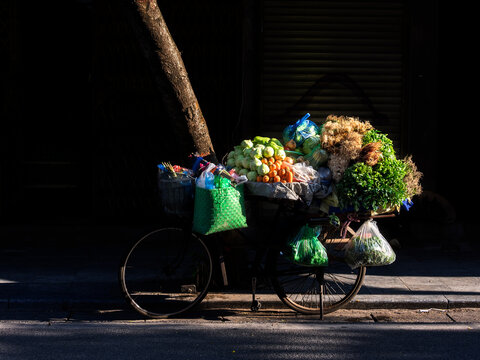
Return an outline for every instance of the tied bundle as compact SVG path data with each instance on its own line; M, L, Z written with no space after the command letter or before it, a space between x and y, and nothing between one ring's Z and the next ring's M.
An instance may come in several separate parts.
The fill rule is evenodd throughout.
M364 134L372 128L371 123L359 121L359 118L353 117L329 115L327 118L322 130L321 139L322 148L326 150L330 155L328 166L332 172L334 181L339 182L351 161L358 158L362 148L362 139Z
M359 162L363 162L367 165L369 166L373 166L377 164L380 159L382 155L381 151L380 151L382 144L381 142L373 142L375 143L371 143L367 144L361 148L358 160Z

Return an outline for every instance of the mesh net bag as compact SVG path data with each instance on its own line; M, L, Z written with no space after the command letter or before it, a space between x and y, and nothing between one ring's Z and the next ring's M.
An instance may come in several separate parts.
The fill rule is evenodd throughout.
M214 189L206 189L196 186L194 208L193 231L202 234L207 235L218 232L247 227L243 184L235 187L229 186L229 187Z

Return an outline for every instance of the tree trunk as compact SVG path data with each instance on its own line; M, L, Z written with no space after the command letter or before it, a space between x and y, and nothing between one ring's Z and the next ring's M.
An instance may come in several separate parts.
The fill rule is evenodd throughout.
M194 150L200 154L209 155L209 159L217 163L217 161L207 125L192 87L184 64L179 51L169 31L156 0L133 0L136 15L132 16L133 23L136 34L144 54L149 62L157 85L160 89L174 128L180 133L186 128L193 143Z

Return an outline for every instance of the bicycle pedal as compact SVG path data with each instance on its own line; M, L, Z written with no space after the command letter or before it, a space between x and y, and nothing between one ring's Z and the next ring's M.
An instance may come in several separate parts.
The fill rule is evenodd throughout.
M251 307L251 311L255 312L258 311L261 307L261 303L259 301L255 300L252 303Z
M196 285L181 285L181 293L184 293L193 294L197 292L196 289Z

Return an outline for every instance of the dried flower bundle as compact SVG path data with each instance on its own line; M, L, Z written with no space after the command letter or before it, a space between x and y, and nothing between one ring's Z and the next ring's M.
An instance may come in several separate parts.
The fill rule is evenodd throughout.
M373 127L367 122L362 122L356 117L329 115L323 125L321 136L321 142L322 148L326 150L330 155L328 166L332 172L334 181L339 182L346 168L349 166L350 161L358 158L363 145L362 140L364 134Z
M372 142L374 143L369 143L364 146L363 147L360 151L358 161L363 162L367 165L372 166L376 165L381 158L382 156L381 150L382 144L381 142Z
M352 117L329 115L327 118L322 130L321 138L322 148L332 154L338 154L340 153L349 158L354 159L358 157L362 144L362 138L363 134L372 128L369 122L361 122L357 117Z
M405 182L407 189L407 194L408 198L412 198L415 195L420 195L423 190L420 181L423 176L422 172L418 171L416 164L412 161L412 156L406 156L403 160L406 165L406 174L403 180Z

